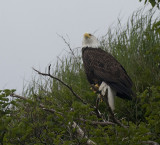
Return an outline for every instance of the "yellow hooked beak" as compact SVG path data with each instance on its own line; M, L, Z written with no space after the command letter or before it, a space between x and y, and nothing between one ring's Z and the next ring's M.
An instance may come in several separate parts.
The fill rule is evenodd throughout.
M84 36L86 38L90 38L91 36L91 34L87 33L85 33Z

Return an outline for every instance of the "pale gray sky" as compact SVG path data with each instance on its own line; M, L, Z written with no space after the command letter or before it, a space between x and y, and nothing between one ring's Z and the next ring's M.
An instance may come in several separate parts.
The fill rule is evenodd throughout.
M60 55L67 48L63 41L57 34L63 35L65 38L68 34L72 47L77 47L81 46L82 36L85 32L95 32L97 29L96 36L101 36L106 33L109 26L115 22L116 22L118 17L122 18L123 21L126 21L129 16L131 16L132 12L144 5L138 1L140 0L0 0L0 89L4 89L7 88L12 89L16 89L20 92L23 86L23 82L27 84L34 74L32 70L32 67L44 69L50 63L55 64L56 60L56 57Z

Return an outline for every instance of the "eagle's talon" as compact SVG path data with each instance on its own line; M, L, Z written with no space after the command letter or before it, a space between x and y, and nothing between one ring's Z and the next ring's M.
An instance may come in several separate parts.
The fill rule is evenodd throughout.
M97 84L93 85L95 84L91 84L91 88L90 88L95 94L100 93L99 90L99 85Z
M97 85L96 83L95 86L98 90L99 86L98 83Z

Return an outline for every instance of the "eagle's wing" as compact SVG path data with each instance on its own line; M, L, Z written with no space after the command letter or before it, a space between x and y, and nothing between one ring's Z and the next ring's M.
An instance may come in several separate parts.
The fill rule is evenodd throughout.
M132 89L131 91L132 83L132 82L127 73L123 67L113 56L101 49L95 48L88 48L84 50L83 55L83 61L86 68L91 70L98 79L105 82L117 92L123 95L124 94L128 96L128 97L132 95Z

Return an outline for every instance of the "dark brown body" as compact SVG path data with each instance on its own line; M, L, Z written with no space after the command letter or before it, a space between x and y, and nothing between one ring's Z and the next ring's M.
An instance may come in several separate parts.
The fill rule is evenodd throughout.
M87 78L91 85L92 84L99 84L99 86L102 82L103 81L113 89L115 90L117 94L116 95L122 98L128 99L132 99L133 93L131 89L133 84L132 81L123 67L112 55L99 48L94 48L84 47L86 48L82 48L82 56L85 72L87 76Z

